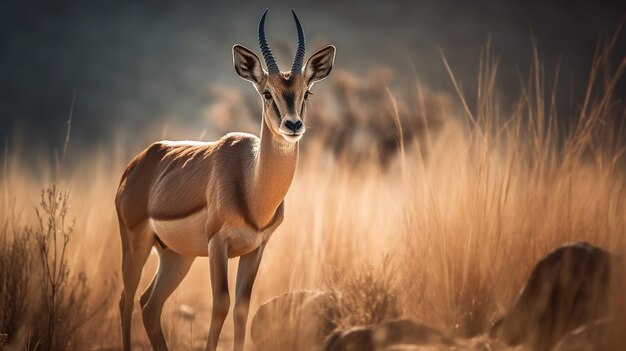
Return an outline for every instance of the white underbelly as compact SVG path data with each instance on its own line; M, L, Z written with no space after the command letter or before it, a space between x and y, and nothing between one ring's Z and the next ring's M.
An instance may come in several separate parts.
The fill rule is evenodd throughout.
M267 232L258 232L250 228L244 227L238 228L224 228L217 234L227 245L228 257L232 258L244 255L253 251L259 247L263 242L267 241L271 233Z
M207 215L206 211L200 211L183 218L172 220L160 220L150 219L149 222L151 227L162 242L169 248L182 255L197 256L208 256L208 239L206 235L206 229Z

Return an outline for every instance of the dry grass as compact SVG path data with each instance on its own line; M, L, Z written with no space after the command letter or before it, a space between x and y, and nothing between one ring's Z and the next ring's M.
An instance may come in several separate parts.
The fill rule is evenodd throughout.
M403 316L403 310L398 296L399 284L398 277L394 274L396 270L390 263L390 259L386 258L381 265L374 267L370 262L355 267L350 270L335 271L327 283L331 292L335 293L331 309L332 313L330 318L337 329L343 330L356 326L375 326L387 321L394 320Z
M20 228L12 228L7 221L0 234L0 335L0 348L6 343L12 342L15 338L18 331L26 319L25 317L28 298L27 294L29 286L29 272L33 262L33 246L30 238L25 231Z
M552 91L546 91L539 62L511 115L503 115L496 99L495 71L498 63L485 59L481 72L481 90L474 112L461 98L458 104L444 94L429 93L419 85L415 92L387 95L385 77L373 76L368 84L347 73L338 75L332 90L326 83L312 100L311 132L295 181L287 197L286 219L269 243L253 292L252 311L262 302L281 293L298 289L332 287L344 296L343 313L338 320L342 326L376 323L402 315L463 337L481 334L510 306L536 260L559 244L583 239L624 255L626 222L626 175L624 169L622 126L613 124L625 118L612 94L626 64L625 59L611 75L605 74L608 52L600 49L590 76L590 89L584 98L571 131L559 128ZM76 219L74 229L81 234L72 239L67 254L68 270L85 272L93 304L110 295L110 282L119 272L120 250L113 198L121 172L130 155L144 146L120 143L115 150L93 150L58 183L73 194L68 214ZM164 320L172 349L202 348L205 342L210 314L210 290L206 259L198 259L189 275L165 307ZM56 170L42 163L36 174L28 170L18 151L5 157L0 224L13 217L20 224L34 223L32 208L42 187L56 180ZM116 305L112 303L78 332L86 336L79 348L115 346L119 344L118 318ZM146 347L146 338L136 313L133 331L136 342ZM230 349L232 324L228 321L222 334L221 347ZM388 151L390 134L394 151L401 135L405 150L402 158ZM151 257L140 286L146 286L155 267L155 257ZM352 118L358 127L356 132L340 129L342 118ZM210 111L256 111L232 107L223 101ZM195 318L180 318L183 303L196 310ZM229 99L240 105L240 96ZM160 137L154 132L145 139Z

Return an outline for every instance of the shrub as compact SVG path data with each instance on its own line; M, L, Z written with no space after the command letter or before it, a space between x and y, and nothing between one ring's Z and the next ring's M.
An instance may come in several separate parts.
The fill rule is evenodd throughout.
M30 272L32 271L33 261L31 252L32 246L28 233L22 229L15 229L12 222L6 221L0 232L0 348L5 344L12 342L16 337L24 318L28 293Z
M397 281L387 259L379 266L374 266L371 262L349 272L339 272L332 274L330 279L327 283L337 297L334 301L335 305L331 310L333 312L331 318L338 329L346 329L356 326L374 326L387 321L399 318L402 314L397 292Z
M69 207L69 193L60 190L55 186L42 190L40 206L36 209L37 223L35 227L27 227L25 231L29 237L34 238L41 263L41 274L37 286L42 288L34 293L39 295L41 303L32 313L32 321L34 332L31 337L33 344L39 344L38 349L49 350L62 350L71 345L73 349L79 349L79 336L75 331L83 325L90 317L88 313L88 300L90 292L86 284L87 279L84 273L72 275L68 263L67 250L73 231L73 219L69 225L67 219Z

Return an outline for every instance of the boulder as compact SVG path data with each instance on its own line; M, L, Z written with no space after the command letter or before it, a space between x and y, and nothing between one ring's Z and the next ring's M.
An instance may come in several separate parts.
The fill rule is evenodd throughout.
M392 345L406 344L413 345L445 345L449 346L454 345L454 341L450 337L439 331L430 327L420 324L408 319L402 319L384 323L380 325L374 330L373 339L377 348L385 348Z
M610 347L602 344L607 342L607 332L610 323L608 319L603 319L578 328L573 331L561 339L551 351L590 351L610 349Z
M337 331L328 337L324 351L373 351L433 349L448 349L454 345L454 341L443 333L430 327L420 324L408 319L403 319L386 322L374 328L366 327L357 327L342 331Z
M251 323L251 336L252 340L259 351L292 350L318 350L326 336L331 333L335 326L330 317L335 298L333 293L317 291L300 290L283 294L268 301L259 307Z
M584 242L578 242L559 247L537 263L514 305L491 329L490 336L501 340L511 346L523 344L537 351L550 350L561 338L580 326L586 325L606 316L607 310L608 289L611 266L611 255L603 249Z
M373 329L368 327L354 327L349 329L336 331L327 338L324 349L326 351L374 351L376 350L373 339Z

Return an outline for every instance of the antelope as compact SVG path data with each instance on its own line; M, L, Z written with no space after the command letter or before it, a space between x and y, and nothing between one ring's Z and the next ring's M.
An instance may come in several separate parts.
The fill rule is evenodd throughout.
M119 304L121 321L123 350L131 350L131 321L135 295L144 265L152 249L156 249L159 260L157 272L149 286L139 298L145 329L154 350L168 350L161 327L160 317L164 303L186 275L197 256L208 256L212 291L212 316L206 350L216 350L219 336L230 306L227 266L229 258L240 257L236 280L234 314L234 351L243 350L251 293L265 247L272 234L283 221L285 196L292 182L298 161L299 143L305 131L306 102L314 83L327 77L332 70L336 48L330 44L311 56L304 67L305 35L299 19L292 10L297 30L297 50L290 72L281 72L266 39L264 27L267 8L258 23L258 42L268 71L263 69L260 59L255 53L241 45L233 45L234 69L240 77L252 83L261 98L263 108L260 137L244 133L230 133L215 142L163 141L154 143L136 156L126 167L116 194L116 205L122 245L122 260L123 290Z

